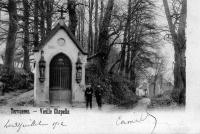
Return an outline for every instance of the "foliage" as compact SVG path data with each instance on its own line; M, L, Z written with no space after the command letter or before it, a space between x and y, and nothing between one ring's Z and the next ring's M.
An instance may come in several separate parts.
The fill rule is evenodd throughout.
M137 102L138 98L135 94L134 88L133 87L133 83L129 80L125 78L115 74L103 74L103 75L95 73L95 71L90 71L93 69L87 69L86 77L87 83L91 83L94 90L98 87L95 86L99 85L103 90L103 101L104 103L115 104L120 106L124 106L127 104L134 104Z
M156 96L152 98L151 99L151 104L147 107L149 108L153 108L164 107L168 107L173 105L177 106L175 105L177 104L172 97L172 92L173 91L169 90L165 92L164 93L164 94Z
M4 66L0 71L0 81L2 81L5 85L3 91L4 92L13 91L19 89L24 89L29 90L33 88L33 74L29 73L31 74L25 73L25 71L18 72L11 70L8 71Z
M182 90L178 90L176 89L172 91L171 96L174 101L179 104L185 104L185 93L184 92L186 91Z
M33 106L34 104L34 99L32 97L31 99L27 101L28 100L23 100L19 102L18 102L14 105L19 106Z
M162 94L156 96L152 98L151 99L151 105L150 103L149 108L165 107L176 106L179 104L183 104L184 106L185 100L184 91L182 90L168 90L166 91Z

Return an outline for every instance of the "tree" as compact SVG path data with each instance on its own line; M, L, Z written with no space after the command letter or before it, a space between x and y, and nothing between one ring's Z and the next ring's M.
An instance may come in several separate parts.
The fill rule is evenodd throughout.
M9 0L8 2L8 6L7 10L8 8L9 18L9 27L7 39L5 55L5 65L4 63L5 67L6 67L10 70L14 69L13 68L13 63L15 47L15 43L17 31L18 27L17 22L18 24L17 19L18 21L17 16L17 11L16 0Z
M81 28L80 34L81 32L80 38L81 36L81 40L80 41L82 46L85 47L84 42L84 38L85 24L85 0L82 0L83 5L81 9L81 27L80 30Z
M99 21L98 17L99 19L98 12L98 7L99 9L98 4L98 0L95 0L95 33L94 46L94 53L98 52L97 51L98 37L99 32L98 34L99 30L99 26L98 28L99 24L98 26L99 22Z
M88 38L88 51L89 55L92 55L94 51L93 52L94 48L93 35L93 29L92 31L93 27L92 25L93 25L92 21L93 23L92 19L93 21L93 14L94 4L94 0L89 0L89 23Z
M165 64L164 66L164 61L163 57L155 57L155 63L154 61L155 69L154 67L155 70L153 84L153 92L155 96L156 94L156 87L158 79L163 77L164 69ZM162 88L162 84L161 82L160 85ZM162 80L160 81L162 82Z
M54 0L47 0L45 1L46 9L46 17L47 31L46 29L47 36L50 31L51 31L52 21L53 8Z
M104 5L103 0L101 0L100 12L99 25L99 29L101 27L103 18L104 17L103 13L104 15ZM98 47L97 46L97 48L98 48Z
M109 34L109 28L111 20L112 12L114 4L114 0L109 0L107 6L104 17L102 23L101 28L100 26L98 46L100 48L98 48L99 50L98 63L100 67L101 72L103 72L105 68L109 52L108 46Z
M175 89L178 93L178 103L180 104L185 103L185 99L186 83L186 73L185 69L186 63L185 55L186 47L186 43L185 30L186 26L187 8L187 0L181 0L181 4L180 2L181 8L179 13L179 17L174 19L172 14L170 13L170 9L167 0L163 0L163 3L167 20L169 28L170 33L171 35L175 53L174 55L175 59L174 70L174 91ZM178 25L177 23L178 21Z
M45 1L43 0L38 1L40 2L39 5L40 3L39 7L39 11L40 15L39 13L40 19L39 24L40 28L41 42L43 41L46 35L45 22L45 16L46 18L45 13Z
M129 47L127 58L128 58L126 64L125 61L126 56L125 58L126 51L125 53L127 44L123 44L125 45L122 45L121 55L121 59L120 70L121 74L124 74L125 70L125 64L127 69L129 60L130 49L130 45L128 45L128 49ZM123 39L124 37L123 41L124 43L128 42L127 39L128 39L127 35L131 33L128 31L130 31L131 15L131 0L129 0L128 5L128 14L126 19L126 23L124 31L124 35ZM127 74L127 71L126 72Z
M24 29L24 41L23 45L24 55L24 64L23 66L24 70L27 70L25 71L30 72L30 68L29 53L29 11L30 7L28 1L29 0L23 0L24 14L23 18L24 22L23 31Z
M34 23L33 30L34 28L33 33L34 31L33 35L34 45L34 49L37 50L39 45L39 35L38 28L39 20L38 16L39 8L38 10L39 5L39 1L38 0L34 0Z
M74 0L68 0L68 4L67 7L69 14L69 28L74 35L75 35L76 30L77 26L77 21L76 6L76 1Z

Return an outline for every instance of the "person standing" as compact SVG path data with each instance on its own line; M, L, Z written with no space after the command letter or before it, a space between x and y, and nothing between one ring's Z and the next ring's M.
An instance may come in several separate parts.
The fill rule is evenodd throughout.
M91 85L88 85L85 92L86 103L86 107L87 109L89 104L90 108L91 110L92 108L92 100L93 88L92 90Z
M100 86L101 85L98 85L96 90L95 91L95 95L97 103L99 109L101 109L102 105L102 90Z

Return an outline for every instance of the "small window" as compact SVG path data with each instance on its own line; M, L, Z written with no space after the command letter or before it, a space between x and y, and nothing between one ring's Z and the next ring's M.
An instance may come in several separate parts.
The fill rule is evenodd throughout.
M59 38L57 41L58 45L63 46L65 43L65 39L63 38Z

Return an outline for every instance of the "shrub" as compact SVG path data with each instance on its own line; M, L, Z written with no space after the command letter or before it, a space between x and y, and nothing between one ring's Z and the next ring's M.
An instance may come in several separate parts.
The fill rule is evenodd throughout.
M147 107L150 108L165 107L167 106L167 107L172 105L176 105L175 101L173 100L171 96L172 92L171 90L167 90L169 91L165 91L162 95L158 95L152 98L151 97L151 102L149 106Z
M103 102L109 103L110 104L114 104L122 106L125 106L134 104L137 102L138 98L135 94L135 92L133 86L133 82L132 82L121 76L114 74L107 74L99 75L95 73L95 71L93 72L87 72L86 75L87 75L86 78L87 82L85 83L92 83L92 86L94 90L98 87L95 86L100 85L103 90Z
M180 90L174 89L171 94L172 98L176 103L185 105L185 91L184 90Z
M27 73L24 71L19 72L21 71L8 70L6 67L3 67L0 71L0 81L2 81L5 85L3 90L3 94L4 92L13 91L19 89L32 89L33 87L32 81L33 83L32 77L29 76L31 75Z

